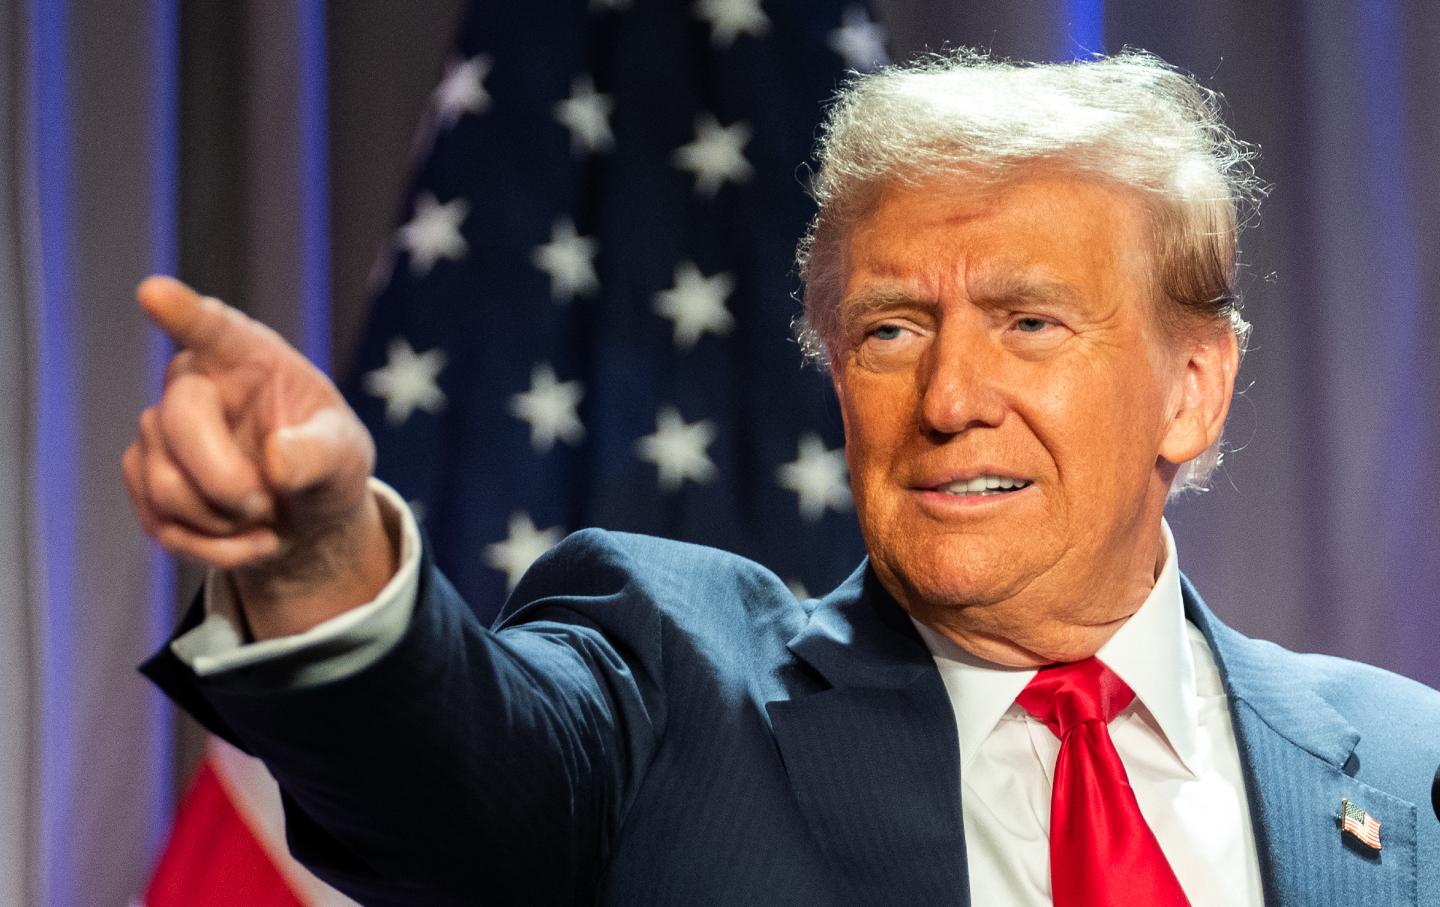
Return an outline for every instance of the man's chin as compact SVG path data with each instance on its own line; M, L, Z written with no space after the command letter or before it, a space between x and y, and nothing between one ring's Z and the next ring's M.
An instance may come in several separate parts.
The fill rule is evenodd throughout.
M891 572L892 579L887 582L886 571L876 569L882 581L907 611L919 619L925 620L943 614L952 614L1001 605L1023 594L1033 580L1034 574L1016 571L998 571L991 564L989 569L960 569L936 570L933 561L927 569L908 571L902 563L899 569Z
M1056 561L1048 556L1044 536L1018 539L1011 534L933 534L920 532L898 534L899 545L871 545L872 558L882 579L898 599L903 589L904 600L946 607L982 606L1007 600L1021 594Z

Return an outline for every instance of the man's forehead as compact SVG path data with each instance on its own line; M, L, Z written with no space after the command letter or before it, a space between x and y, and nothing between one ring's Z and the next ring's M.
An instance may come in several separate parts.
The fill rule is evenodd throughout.
M968 179L937 178L924 184L889 187L845 239L842 256L844 280L842 308L855 312L902 302L920 302L957 294L978 302L1060 303L1076 301L1101 272L1127 271L1139 264L1149 282L1149 214L1136 192L1070 174L1041 172L997 186L976 186Z

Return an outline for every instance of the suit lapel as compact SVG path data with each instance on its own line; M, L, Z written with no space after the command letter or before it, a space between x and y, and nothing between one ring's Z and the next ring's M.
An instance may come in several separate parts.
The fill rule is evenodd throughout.
M789 643L790 650L829 685L818 693L767 703L777 743L802 814L857 903L969 903L960 798L959 757L951 705L929 653L900 608L864 567L818 605L805 629ZM1416 806L1355 779L1358 730L1315 692L1318 683L1293 656L1268 643L1249 639L1221 624L1186 580L1182 582L1187 618L1205 634L1224 682L1246 782L1266 904L1362 903L1409 906L1417 903ZM1339 831L1340 800L1349 799L1382 821L1382 851L1374 854Z
M902 610L864 567L818 605L805 629L789 643L791 651L825 680L829 687L813 694L766 704L775 735L797 801L819 844L858 904L902 903L969 904L959 785L959 752L951 706L931 656Z
M1412 905L1417 902L1416 806L1375 789L1352 777L1359 763L1354 755L1360 736L1357 729L1315 692L1318 684L1300 660L1269 643L1248 639L1220 623L1208 610L1188 581L1181 579L1187 618L1201 630L1209 643L1225 686L1246 783L1267 905L1345 903ZM1340 833L1340 800L1348 799L1381 820L1382 851L1376 853Z

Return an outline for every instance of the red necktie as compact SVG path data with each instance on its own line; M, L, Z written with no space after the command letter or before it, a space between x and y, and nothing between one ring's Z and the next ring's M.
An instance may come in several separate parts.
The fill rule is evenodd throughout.
M1020 706L1051 729L1061 741L1054 777L1050 835L1052 893L1055 907L1166 907L1189 903L1150 828L1146 824L1108 730L1108 723L1134 699L1134 693L1122 680L1093 656L1082 661L1043 668L1016 699Z

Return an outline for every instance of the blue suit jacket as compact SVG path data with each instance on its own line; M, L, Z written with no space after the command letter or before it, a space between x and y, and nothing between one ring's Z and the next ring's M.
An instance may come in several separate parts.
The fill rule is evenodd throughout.
M446 580L426 563L412 626L378 664L335 683L284 691L282 665L218 680L197 678L165 650L144 670L211 729L264 758L285 790L291 847L321 875L365 903L846 904L968 904L956 726L937 669L907 617L864 566L824 600L801 602L759 565L720 552L652 538L585 531L569 538L534 566L514 594L495 632L480 626ZM1209 641L1225 684L1247 782L1267 904L1440 905L1440 827L1429 803L1440 753L1440 693L1378 669L1247 639L1218 622L1186 582L1185 611ZM1344 797L1382 820L1383 851L1371 854L1341 835L1337 817Z

